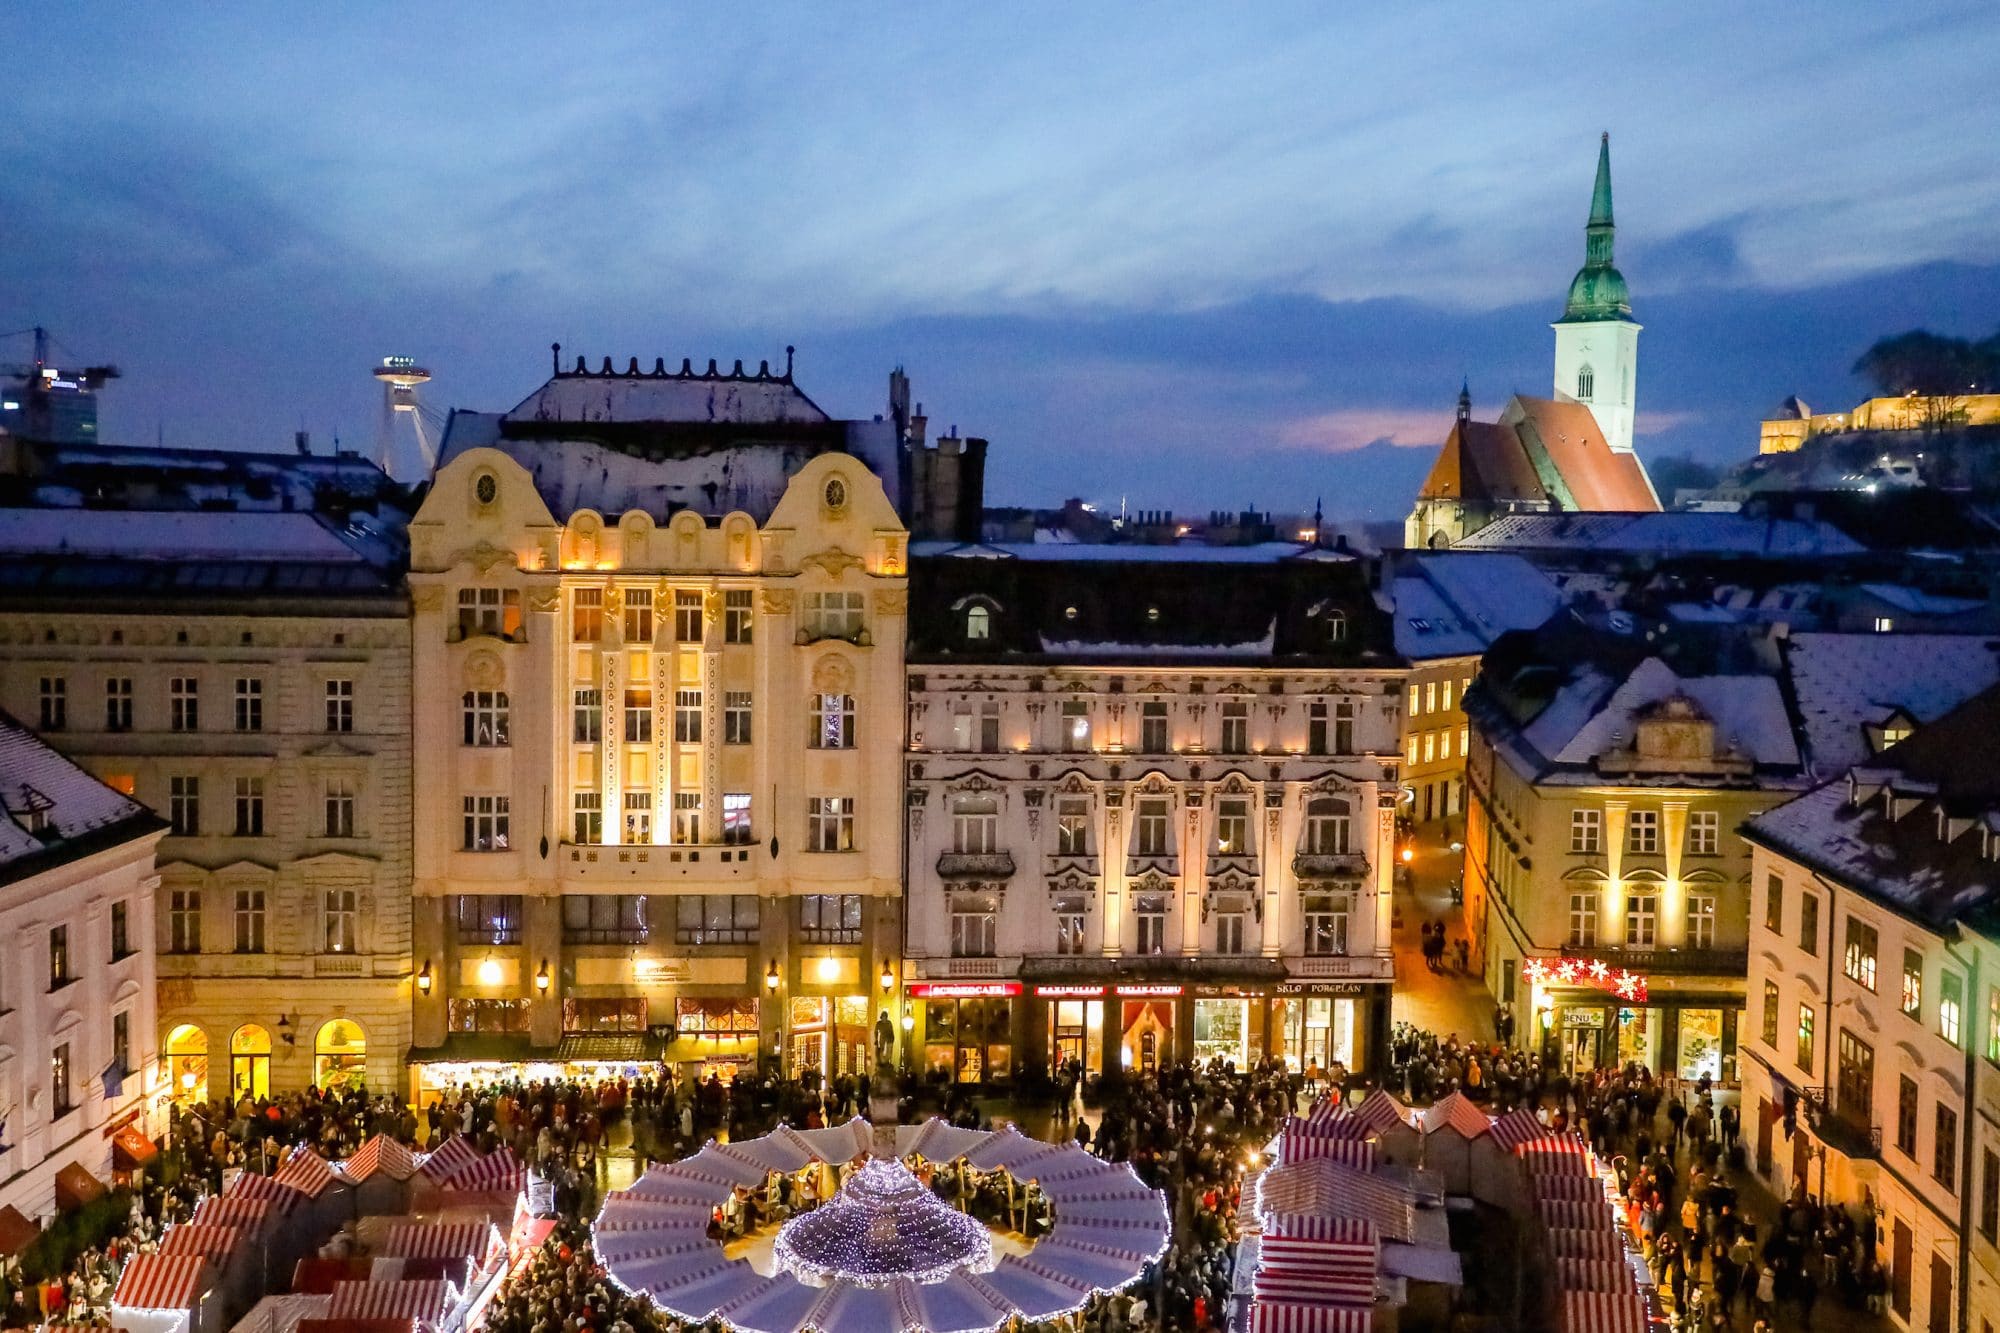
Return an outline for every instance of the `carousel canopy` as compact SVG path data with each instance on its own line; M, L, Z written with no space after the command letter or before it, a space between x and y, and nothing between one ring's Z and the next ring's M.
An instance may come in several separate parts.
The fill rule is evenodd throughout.
M843 1278L863 1287L881 1285L902 1277L921 1283L940 1281L958 1269L989 1270L993 1263L990 1231L979 1221L946 1205L898 1160L871 1158L852 1174L829 1204L784 1223L773 1251L779 1266L817 1284Z

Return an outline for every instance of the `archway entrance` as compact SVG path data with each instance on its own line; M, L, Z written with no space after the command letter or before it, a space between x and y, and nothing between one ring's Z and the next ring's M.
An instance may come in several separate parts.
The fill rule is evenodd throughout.
M314 1054L314 1085L328 1091L366 1090L366 1037L359 1025L348 1019L334 1019L321 1026L315 1039Z
M175 1102L184 1105L207 1099L208 1093L208 1039L205 1031L191 1023L174 1027L167 1038L166 1051L169 1061L172 1095Z
M256 1024L245 1024L232 1034L230 1046L230 1096L233 1101L264 1098L269 1095L271 1040L268 1030Z

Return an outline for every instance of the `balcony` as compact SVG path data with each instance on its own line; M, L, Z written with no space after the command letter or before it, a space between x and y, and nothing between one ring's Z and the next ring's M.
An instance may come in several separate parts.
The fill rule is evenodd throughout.
M1365 879L1369 872L1369 864L1365 855L1354 852L1329 853L1301 850L1293 856L1292 867L1296 878L1314 880L1327 879L1348 880Z
M1030 956L1022 960L1019 973L1024 981L1059 982L1078 980L1089 982L1186 982L1212 980L1243 981L1282 981L1287 974L1282 960L1258 955L1126 955L1110 957L1099 954Z
M748 845L703 844L699 845L641 844L604 845L564 843L559 851L558 872L562 884L586 887L614 884L638 887L668 884L694 886L754 882L757 878L755 847Z
M1003 880L1013 877L1016 868L1011 853L1006 851L976 852L945 851L939 855L936 865L937 875L946 880Z
M1659 975L1711 975L1741 978L1748 975L1748 947L1739 949L1650 947L1632 948L1613 946L1564 946L1561 956L1591 962L1599 961L1631 971Z
M1820 1087L1803 1088L1807 1125L1827 1148L1853 1161L1877 1160L1881 1155L1882 1135L1880 1127L1867 1123L1863 1116L1852 1115L1844 1108L1828 1108L1827 1089Z

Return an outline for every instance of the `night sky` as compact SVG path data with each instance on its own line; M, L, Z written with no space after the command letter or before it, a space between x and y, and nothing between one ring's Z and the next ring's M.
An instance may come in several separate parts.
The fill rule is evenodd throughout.
M1447 424L1462 375L1486 417L1510 391L1549 392L1550 322L1579 263L1598 131L1611 131L1621 266L1640 322L1640 452L1729 461L1755 451L1756 419L1791 391L1834 409L1862 395L1846 368L1876 335L1918 325L1981 337L2000 325L1999 8L1989 5L1579 5L1352 6L875 6L423 5L341 8L54 6L11 28L0 61L9 110L0 120L0 332L42 322L74 358L122 365L102 411L110 441L289 449L293 430L368 447L378 398L366 370L385 353L410 353L434 370L430 405L505 409L542 381L552 340L572 355L778 361L796 343L800 385L836 415L883 412L890 366L905 364L934 424L992 439L991 503L1058 503L1067 495L1188 511L1244 505L1400 516Z

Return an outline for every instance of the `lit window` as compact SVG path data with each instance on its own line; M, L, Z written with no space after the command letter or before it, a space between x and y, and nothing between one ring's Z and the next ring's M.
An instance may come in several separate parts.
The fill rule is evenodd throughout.
M1574 809L1571 814L1570 851L1574 854L1599 854L1602 849L1602 812L1595 809Z
M1719 852L1720 816L1717 811L1696 811L1691 814L1688 831L1688 852L1692 855L1712 856Z
M1659 847L1659 812L1655 810L1632 810L1628 814L1627 851L1634 854L1648 855L1657 854Z
M854 849L855 802L852 797L816 796L808 799L807 850L815 852L846 852Z
M991 636L991 614L987 607L980 605L973 605L966 610L965 625L966 638L971 641L987 641Z
M598 642L602 640L604 624L604 594L601 588L578 588L572 592L572 637L574 642Z
M853 749L855 742L855 707L852 695L830 694L813 695L813 710L808 739L809 748L817 749Z
M327 891L325 911L325 953L353 953L357 948L358 895L353 889L336 889Z

